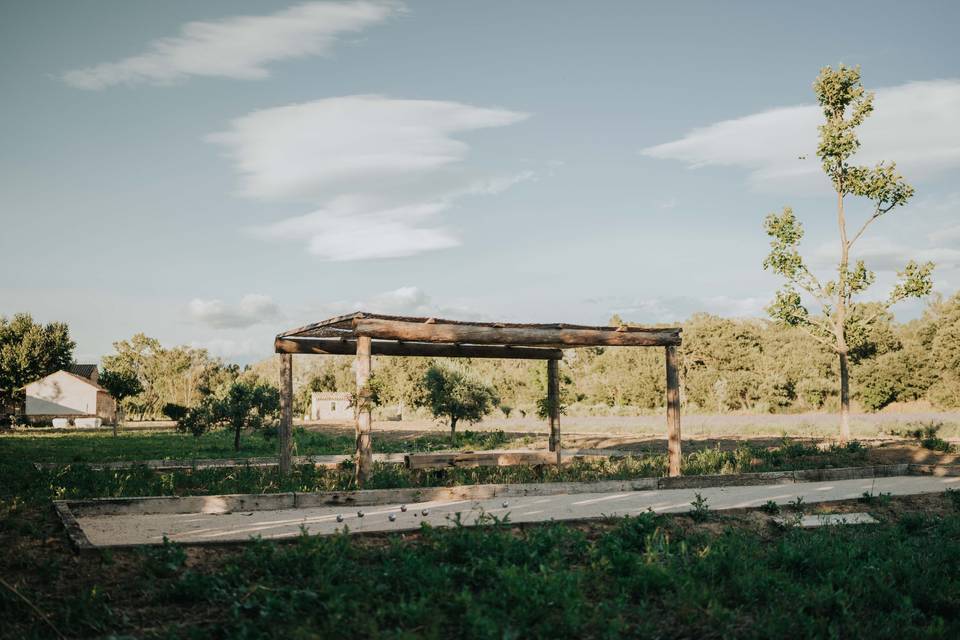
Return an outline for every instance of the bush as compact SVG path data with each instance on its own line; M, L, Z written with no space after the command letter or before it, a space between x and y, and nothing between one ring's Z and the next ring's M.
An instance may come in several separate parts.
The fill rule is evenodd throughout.
M174 403L167 403L163 406L162 413L170 419L178 422L184 418L189 410L188 407Z

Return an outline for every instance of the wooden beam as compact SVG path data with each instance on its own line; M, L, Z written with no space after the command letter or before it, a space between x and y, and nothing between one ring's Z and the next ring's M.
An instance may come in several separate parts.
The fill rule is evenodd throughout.
M372 318L358 318L353 320L354 332L358 335L381 339L435 343L455 343L475 345L503 345L557 347L616 346L664 346L680 344L679 330L607 329L520 327L497 327L460 324L420 323Z
M372 470L373 460L371 434L372 418L369 383L372 362L371 353L371 340L367 337L360 337L357 342L356 355L356 441L356 473L355 477L358 488L362 488L368 479Z
M280 405L279 446L279 470L282 475L289 475L292 468L292 430L293 408L292 371L292 355L285 353L280 355Z
M549 411L549 425L550 429L549 446L549 450L556 452L556 463L560 465L562 454L560 439L560 409L559 376L559 362L556 360L547 360L547 399Z
M540 360L562 360L563 354L561 349L484 345L469 345L384 341L372 341L372 355L400 356L444 357L523 359ZM356 339L291 337L275 339L275 352L280 353L335 355L354 355L356 351Z
M681 475L681 433L679 381L677 347L668 345L665 349L666 361L666 383L668 448L669 476L673 477Z

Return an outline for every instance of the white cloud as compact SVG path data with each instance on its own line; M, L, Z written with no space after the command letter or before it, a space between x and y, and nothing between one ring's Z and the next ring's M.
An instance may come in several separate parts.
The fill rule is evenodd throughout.
M272 336L264 336L263 339L251 338L217 338L204 341L194 341L189 343L189 347L206 349L212 356L224 359L229 362L234 361L247 362L268 357L272 354Z
M653 324L685 321L694 313L705 312L724 317L755 317L764 315L764 309L769 303L769 299L757 297L746 297L740 298L725 296L692 297L688 296L669 296L634 299L612 297L587 300L591 304L604 306L609 315L618 314L626 321L648 324Z
M863 259L869 269L878 271L895 272L900 271L911 259L920 262L933 261L938 269L952 269L960 266L960 250L942 246L916 247L882 237L865 237L857 242L852 252L852 260ZM835 269L839 259L840 249L839 242L834 241L820 245L815 251L811 259L811 267L827 269Z
M249 80L266 78L269 74L266 64L277 60L328 54L341 35L360 31L403 12L404 4L393 0L355 0L347 2L310 2L299 4L273 14L260 16L235 16L216 21L185 23L178 36L159 39L149 44L146 52L114 62L68 71L61 77L68 85L83 89L101 89L112 85L141 83L168 84L193 76L210 76Z
M470 146L452 136L458 133L513 124L527 118L527 114L493 108L480 108L454 102L394 99L373 95L360 95L326 99L258 111L234 120L227 131L208 136L210 141L224 146L242 177L242 195L260 200L306 202L320 206L310 213L250 229L253 234L267 239L305 242L310 252L327 260L351 260L407 256L460 244L455 234L436 221L459 197L496 194L519 182L536 177L529 171L509 176L479 177L463 165Z
M951 245L960 248L960 225L954 225L936 231L930 234L929 237L931 244L944 245Z
M280 315L279 307L269 296L258 294L246 294L235 306L218 299L209 300L193 299L188 306L189 315L194 319L216 329L229 329L246 328L258 324L278 319Z
M679 160L694 168L706 166L732 166L749 169L748 182L754 189L768 191L809 191L830 189L815 153L822 113L816 104L778 108L692 130L681 139L643 149L642 153L649 157ZM860 137L863 144L857 156L859 163L870 164L883 160L894 160L908 180L920 180L960 166L960 80L941 80L910 83L876 91L875 110L861 128Z
M467 302L458 300L443 302L436 301L429 294L419 287L410 285L405 285L392 290L371 294L361 299L333 301L311 306L299 312L303 324L321 319L358 311L396 315L452 318L457 319L484 319L486 315L477 311L474 305Z

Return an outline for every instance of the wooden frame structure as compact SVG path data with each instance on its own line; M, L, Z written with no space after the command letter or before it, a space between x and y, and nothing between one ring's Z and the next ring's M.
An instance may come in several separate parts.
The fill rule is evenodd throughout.
M297 354L356 355L356 463L357 483L362 486L372 468L371 409L367 396L373 355L400 356L534 359L546 361L550 435L550 450L555 452L557 463L561 461L559 382L559 363L566 348L613 346L646 347L664 347L666 356L666 391L669 476L680 476L680 405L677 348L681 343L680 328L606 327L563 324L530 324L458 321L433 318L396 316L356 312L282 332L274 341L275 352L281 355L280 381L281 411L279 464L282 473L290 473L292 456L292 355Z

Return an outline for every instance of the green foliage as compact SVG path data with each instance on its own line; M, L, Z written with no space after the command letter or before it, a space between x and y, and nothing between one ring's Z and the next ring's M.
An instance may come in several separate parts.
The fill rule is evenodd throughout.
M692 508L688 515L696 522L704 522L711 516L707 500L699 492L695 493L695 498L691 503Z
M262 382L255 378L237 380L206 396L196 406L191 408L176 425L180 431L188 431L197 436L215 428L231 428L235 433L234 448L238 451L240 447L240 435L243 430L255 430L271 424L278 418L280 402L277 388Z
M475 422L480 420L494 408L500 401L495 389L482 381L462 366L436 364L429 367L423 378L424 396L421 401L436 418L444 417L450 422L451 438L455 439L457 421Z
M0 413L13 410L15 405L23 400L23 386L58 370L69 368L75 346L69 335L67 324L55 322L44 325L34 322L30 314L20 313L8 318L0 315Z
M934 421L924 423L909 424L906 430L893 430L893 435L913 438L923 447L930 450L944 452L950 452L954 450L953 446L938 435L944 424Z
M776 502L772 500L768 500L765 504L760 507L761 510L769 515L778 515L781 513L781 509L780 505Z
M305 414L310 411L312 400L312 394L315 392L333 392L338 391L338 382L336 374L330 367L325 367L322 370L314 374L305 385L301 386L294 399L294 409L297 414Z
M158 341L143 334L136 334L128 341L119 341L114 344L115 353L102 357L104 370L129 378L134 378L140 383L141 391L124 399L122 405L127 414L141 419L161 417L164 405L170 403L191 407L197 404L203 396L222 385L235 379L239 372L236 365L225 365L218 360L210 357L206 350L182 346L166 349Z
M946 490L946 494L952 505L955 510L960 511L960 490L952 488Z
M867 527L843 526L760 535L734 528L718 535L684 530L663 515L643 514L619 520L591 536L576 528L554 523L515 530L499 522L480 527L423 528L415 543L370 544L352 536L302 536L287 545L257 540L212 566L182 568L164 578L149 578L152 587L139 596L156 608L178 607L195 614L156 631L162 636L228 638L290 637L555 638L683 637L696 638L890 638L905 634L909 637L956 637L960 632L960 619L954 599L960 584L955 568L960 560L960 516L913 519ZM110 614L101 618L101 628L122 629L123 621ZM72 625L62 625L72 636L86 629Z
M189 408L175 403L166 403L162 410L164 415L170 419L178 422L184 418L189 411Z
M825 66L812 86L826 120L819 128L818 157L837 194L837 216L840 233L840 257L835 280L821 282L806 265L798 250L804 230L789 206L779 214L770 214L763 223L770 240L770 252L763 264L764 268L784 277L785 283L768 309L770 316L779 323L804 329L823 347L839 355L842 373L840 380L843 416L848 415L846 366L848 356L854 363L877 353L876 324L884 320L889 324L888 308L906 298L921 297L930 293L933 264L909 262L899 274L899 279L884 304L854 306L854 298L867 290L875 282L875 275L862 260L851 259L851 249L874 221L907 202L914 191L896 171L895 163L879 163L873 168L852 164L851 160L861 145L855 131L873 111L873 95L865 91L861 83L860 70L840 65L836 70ZM862 196L872 204L872 212L855 233L848 234L844 196ZM862 396L870 408L880 408L894 399L897 390L885 380L865 385ZM819 305L819 312L813 315L806 306L804 297Z
M166 578L176 575L186 562L187 555L183 547L171 542L164 534L161 546L147 548L143 551L144 559L144 568L149 575L159 578Z
M98 377L98 384L107 390L110 395L118 402L122 402L126 398L142 393L143 387L139 379L130 370L119 370L105 369Z

